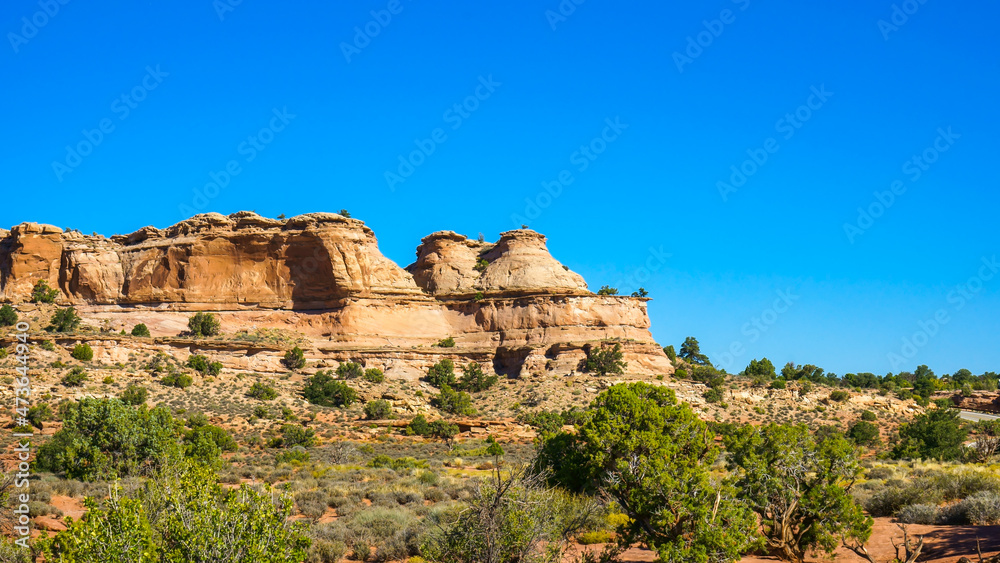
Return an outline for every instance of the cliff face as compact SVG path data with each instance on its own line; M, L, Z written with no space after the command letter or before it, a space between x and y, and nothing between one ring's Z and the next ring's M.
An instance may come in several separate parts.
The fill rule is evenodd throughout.
M623 340L631 369L669 374L673 369L650 335L645 301L626 297L601 297L589 292L583 279L551 257L544 236L528 229L505 232L497 243L476 242L453 232L438 232L424 238L417 250L417 261L404 270L380 253L374 233L360 221L321 212L279 221L245 211L231 215L202 214L162 230L148 226L130 235L107 238L27 222L0 233L0 301L27 302L34 282L42 278L61 292L58 301L105 318L116 318L124 328L140 314L158 337L155 327L177 327L183 320L179 313L215 309L233 328L253 318L252 326L294 329L316 340L358 347L421 347L452 335L458 343L457 350L492 351L498 371L555 360L568 366L577 361L583 344L613 338Z

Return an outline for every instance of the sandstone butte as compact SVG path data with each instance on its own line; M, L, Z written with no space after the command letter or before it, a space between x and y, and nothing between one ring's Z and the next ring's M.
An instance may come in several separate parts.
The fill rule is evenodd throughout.
M674 368L650 334L646 299L623 296L599 296L589 291L584 279L550 256L544 236L527 228L504 232L496 243L480 242L446 230L423 237L414 263L403 269L380 253L374 233L362 221L329 213L313 213L282 220L265 218L249 211L226 216L215 213L201 214L162 230L148 226L130 235L92 236L47 225L24 223L0 232L0 300L27 308L32 286L40 279L61 291L56 304L75 306L87 323L102 328L107 337L93 336L99 358L112 361L129 353L126 339L115 340L115 333L142 321L151 329L155 347L191 353L215 347L233 368L280 370L281 348L210 341L197 343L178 337L194 311L214 311L226 333L279 328L300 334L310 360L352 360L385 370L387 376L415 379L442 356L475 362L509 376L543 372L568 373L578 370L586 346L614 339L622 344L629 375L671 374ZM448 336L455 339L455 348L440 348L433 345Z

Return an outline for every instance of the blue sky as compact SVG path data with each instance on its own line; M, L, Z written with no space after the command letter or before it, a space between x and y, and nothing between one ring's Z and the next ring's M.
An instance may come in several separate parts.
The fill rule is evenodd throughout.
M737 372L754 357L819 365L830 371L896 372L926 363L938 372L1000 370L1000 276L993 259L1000 251L997 230L998 43L996 3L887 2L696 1L675 7L655 2L562 1L494 3L395 1L265 3L257 0L110 2L8 0L0 11L2 92L5 122L0 169L5 194L0 226L31 220L108 235L175 223L191 212L252 210L271 216L348 209L376 230L383 253L405 267L422 236L444 228L491 239L523 222L548 236L552 254L586 278L592 289L615 284L624 292L647 288L654 336L664 345L694 334L717 364Z

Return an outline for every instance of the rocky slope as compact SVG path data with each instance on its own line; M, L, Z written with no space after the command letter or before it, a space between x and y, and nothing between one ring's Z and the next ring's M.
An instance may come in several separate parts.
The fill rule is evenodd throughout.
M328 213L314 213L283 220L267 219L249 211L226 216L209 212L161 230L149 226L127 236L89 236L47 225L23 223L0 233L0 300L25 305L34 284L42 279L61 291L57 303L75 306L89 323L113 333L142 321L167 344L194 352L197 346L178 337L192 311L216 310L226 332L280 329L300 334L311 359L356 360L412 378L443 355L466 361L475 360L509 376L540 372L573 373L584 356L583 345L614 339L623 344L630 374L669 374L674 370L650 334L645 299L592 294L583 279L550 256L543 235L527 229L504 232L496 243L476 242L454 232L437 232L422 239L415 263L403 269L381 254L374 234L362 221ZM458 345L444 350L432 344L452 336ZM276 362L282 350L274 349L256 362ZM252 363L231 352L231 362Z

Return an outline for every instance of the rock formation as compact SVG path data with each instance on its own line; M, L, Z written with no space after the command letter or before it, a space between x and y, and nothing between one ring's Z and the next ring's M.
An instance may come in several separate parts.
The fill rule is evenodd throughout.
M416 363L413 348L427 347L450 335L459 343L453 352L490 360L495 370L513 373L559 368L571 372L583 356L582 345L615 338L623 343L630 371L668 373L673 369L650 335L645 299L597 295L589 292L583 278L558 262L548 252L543 235L527 229L504 232L496 244L470 240L454 232L436 232L422 239L415 262L404 270L380 253L374 233L361 221L327 213L314 213L283 220L268 219L248 211L230 215L202 214L162 230L149 226L127 236L89 236L47 225L23 223L0 233L0 301L27 302L33 285L41 278L60 291L59 302L125 327L136 318L147 319L154 336L175 336L190 311L216 310L227 327L275 327L296 331L313 340L315 353L335 356L350 348L358 358L396 351L396 358Z

